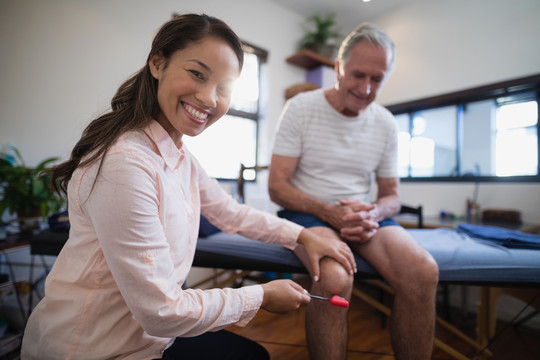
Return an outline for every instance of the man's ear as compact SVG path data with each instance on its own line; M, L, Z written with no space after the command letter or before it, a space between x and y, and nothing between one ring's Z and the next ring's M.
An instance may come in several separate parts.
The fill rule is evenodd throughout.
M335 73L336 81L339 82L341 77L341 72L340 67L341 65L340 60L336 59L334 65L334 69Z
M157 79L159 76L160 71L162 71L164 67L165 63L165 59L161 51L160 53L153 54L150 58L148 63L150 71L153 77Z

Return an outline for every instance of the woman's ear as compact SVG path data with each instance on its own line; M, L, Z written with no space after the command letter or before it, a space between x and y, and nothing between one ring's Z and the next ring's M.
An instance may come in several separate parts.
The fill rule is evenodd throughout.
M151 73L154 78L158 79L160 73L163 69L165 62L165 58L164 58L162 53L160 51L159 53L153 54L150 58L149 63L148 61L149 68Z

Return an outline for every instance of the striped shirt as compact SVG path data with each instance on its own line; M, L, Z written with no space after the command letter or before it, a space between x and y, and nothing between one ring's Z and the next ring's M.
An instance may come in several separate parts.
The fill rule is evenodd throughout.
M397 124L392 114L379 104L373 103L358 117L347 117L335 110L327 101L323 89L298 94L287 102L281 114L279 127L273 149L273 154L284 156L299 158L297 167L291 179L291 184L312 197L328 203L336 203L341 199L357 199L368 201L373 173L378 177L397 177Z

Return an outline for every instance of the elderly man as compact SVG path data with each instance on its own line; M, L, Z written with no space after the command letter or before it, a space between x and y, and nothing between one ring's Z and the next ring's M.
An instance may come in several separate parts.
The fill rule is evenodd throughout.
M375 101L379 91L392 70L395 60L395 47L389 36L373 24L361 24L341 44L335 66L337 81L335 87L302 93L289 100L283 110L280 125L274 146L269 178L269 190L272 200L284 208L278 214L337 241L345 241L380 273L395 291L391 324L392 343L397 359L429 359L432 352L434 334L436 289L438 281L438 268L432 257L401 227L391 217L400 210L399 183L397 168L397 125L391 113ZM347 315L345 309L328 307L326 303L313 301L308 305L306 323L307 338L311 359L345 359L347 348ZM313 282L311 292L326 296L337 294L350 299L354 277L333 259L326 258L321 261L320 278ZM370 203L371 180L373 175L377 185L376 199ZM302 246L295 251L304 264L309 264Z

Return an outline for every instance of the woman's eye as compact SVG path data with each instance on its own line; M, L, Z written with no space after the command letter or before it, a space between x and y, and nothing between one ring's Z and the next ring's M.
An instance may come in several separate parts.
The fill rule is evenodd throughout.
M203 80L204 78L203 74L200 72L196 70L189 70L193 75L199 79Z

